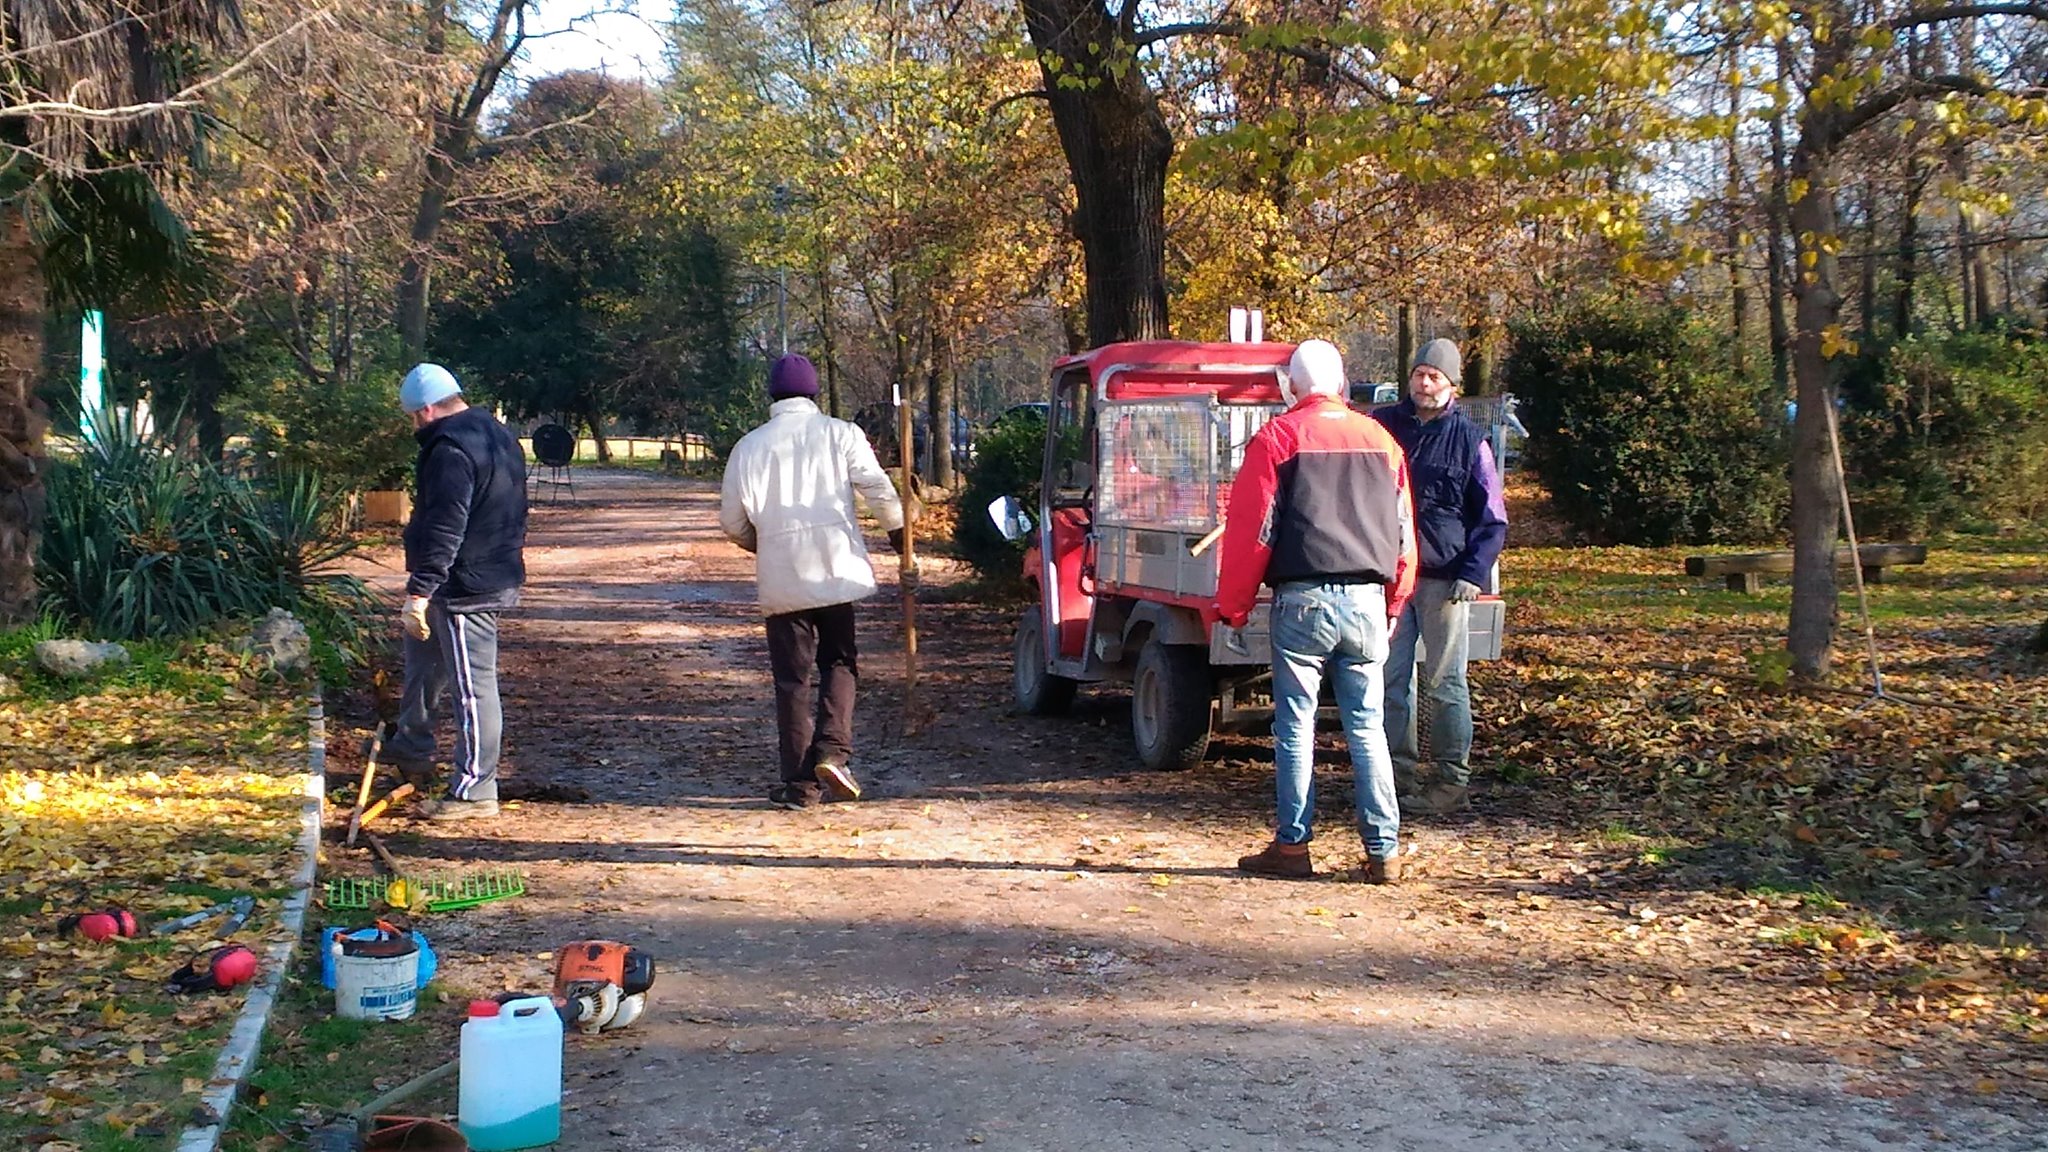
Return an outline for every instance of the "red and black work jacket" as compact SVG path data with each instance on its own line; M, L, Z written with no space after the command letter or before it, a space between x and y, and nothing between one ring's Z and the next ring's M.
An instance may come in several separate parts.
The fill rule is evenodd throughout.
M1311 395L1270 422L1251 439L1232 487L1221 551L1216 611L1226 624L1242 625L1256 602L1261 583L1276 587L1291 581L1384 584L1390 620L1397 617L1412 593L1418 567L1407 466L1401 448L1384 426L1332 396Z

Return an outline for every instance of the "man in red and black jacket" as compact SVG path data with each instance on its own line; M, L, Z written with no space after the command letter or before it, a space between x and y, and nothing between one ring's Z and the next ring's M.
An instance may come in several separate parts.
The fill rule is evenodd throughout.
M1231 628L1245 624L1263 582L1275 589L1271 616L1277 816L1274 839L1263 851L1240 859L1239 869L1254 876L1311 877L1312 769L1315 718L1322 679L1329 673L1352 757L1358 820L1369 859L1364 879L1375 884L1399 880L1398 813L1391 759L1381 716L1390 622L1398 618L1413 589L1418 564L1406 463L1400 448L1381 424L1348 408L1342 354L1328 342L1313 339L1296 348L1281 388L1291 407L1253 436L1233 485L1221 555L1216 614Z

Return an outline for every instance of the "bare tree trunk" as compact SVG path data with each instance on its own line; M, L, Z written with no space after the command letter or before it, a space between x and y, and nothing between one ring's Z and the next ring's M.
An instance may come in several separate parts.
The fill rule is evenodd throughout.
M1417 349L1415 326L1415 307L1413 303L1404 301L1397 306L1397 318L1395 379L1404 389Z
M1916 152L1909 154L1898 244L1893 324L1895 337L1902 339L1911 334L1914 326L1914 298L1918 259L1918 214L1925 177Z
M824 377L824 390L827 413L835 418L844 418L845 410L838 377L834 339L835 329L834 300L830 284L831 262L829 256L821 258L815 278L818 292L820 350Z
M394 315L406 359L416 360L424 357L431 291L431 271L438 234L444 221L457 172L474 154L480 117L505 70L524 42L526 0L497 0L492 29L483 46L484 55L462 91L443 108L435 109L419 195L409 234L410 243L399 272ZM447 54L449 25L454 22L451 0L433 0L426 17L425 46L428 56L438 58Z
M1125 27L1108 11L1104 0L1022 0L1027 29L1040 58L1045 90L1078 199L1072 225L1082 247L1087 281L1088 341L1095 346L1122 340L1160 338L1169 334L1164 264L1164 191L1174 140ZM1125 4L1124 16L1135 21L1136 4Z
M1863 252L1860 263L1861 272L1859 311L1862 338L1867 344L1874 342L1877 330L1877 281L1878 199L1875 183L1865 180L1860 198L1863 215Z
M600 463L610 463L611 454L603 427L603 418L594 401L586 399L580 405L577 413L590 432L597 458Z
M928 412L931 428L929 439L932 455L931 474L934 485L943 489L951 489L955 482L953 459L953 417L956 405L957 368L954 356L954 344L949 325L935 324L931 337L931 369L928 382Z
M1837 625L1837 595L1834 553L1840 520L1839 495L1827 427L1835 397L1834 366L1823 350L1823 333L1840 322L1839 265L1826 240L1835 235L1837 219L1827 155L1816 155L1803 141L1793 160L1792 175L1805 183L1805 193L1791 205L1791 226L1800 246L1795 363L1798 408L1794 422L1791 495L1794 572L1788 643L1795 675L1814 681L1826 677Z
M1774 378L1781 396L1790 386L1790 355L1791 335L1786 309L1789 275L1786 263L1787 167L1784 116L1781 109L1770 120L1770 141L1772 172L1771 189L1766 206L1768 255L1767 262L1769 336ZM1791 71L1782 47L1779 54L1778 81L1781 85L1792 83Z
M1748 301L1747 281L1742 266L1742 167L1739 143L1739 131L1742 109L1742 86L1739 78L1731 82L1729 90L1730 127L1726 139L1727 178L1724 196L1726 258L1731 292L1732 363L1736 374L1741 375L1746 370L1746 332ZM1740 76L1733 68L1734 60L1731 52L1731 75Z
M1490 317L1483 310L1478 312L1468 321L1465 346L1465 383L1462 391L1471 396L1489 395L1493 388L1495 351L1490 335L1493 325Z
M43 446L48 424L34 393L41 372L44 342L45 288L36 249L20 211L0 212L0 628L33 621L37 612L37 587L34 567L45 506L44 474L47 463Z

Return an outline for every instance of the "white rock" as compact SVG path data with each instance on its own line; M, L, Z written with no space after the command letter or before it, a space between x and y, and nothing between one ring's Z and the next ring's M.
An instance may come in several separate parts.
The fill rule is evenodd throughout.
M311 658L311 639L304 625L285 609L273 608L256 625L247 644L247 649L262 658L278 671L289 673L301 672L309 667Z
M99 643L80 640L60 639L37 642L34 647L34 656L38 665L53 675L65 678L82 678L94 675L107 665L126 665L131 660L128 651L120 643Z

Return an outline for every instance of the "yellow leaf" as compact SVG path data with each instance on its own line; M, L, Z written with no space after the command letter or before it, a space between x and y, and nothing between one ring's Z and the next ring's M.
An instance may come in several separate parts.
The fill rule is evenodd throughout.
M138 1044L131 1046L127 1053L127 1060L130 1065L137 1067L145 1067L148 1061L143 1046Z

